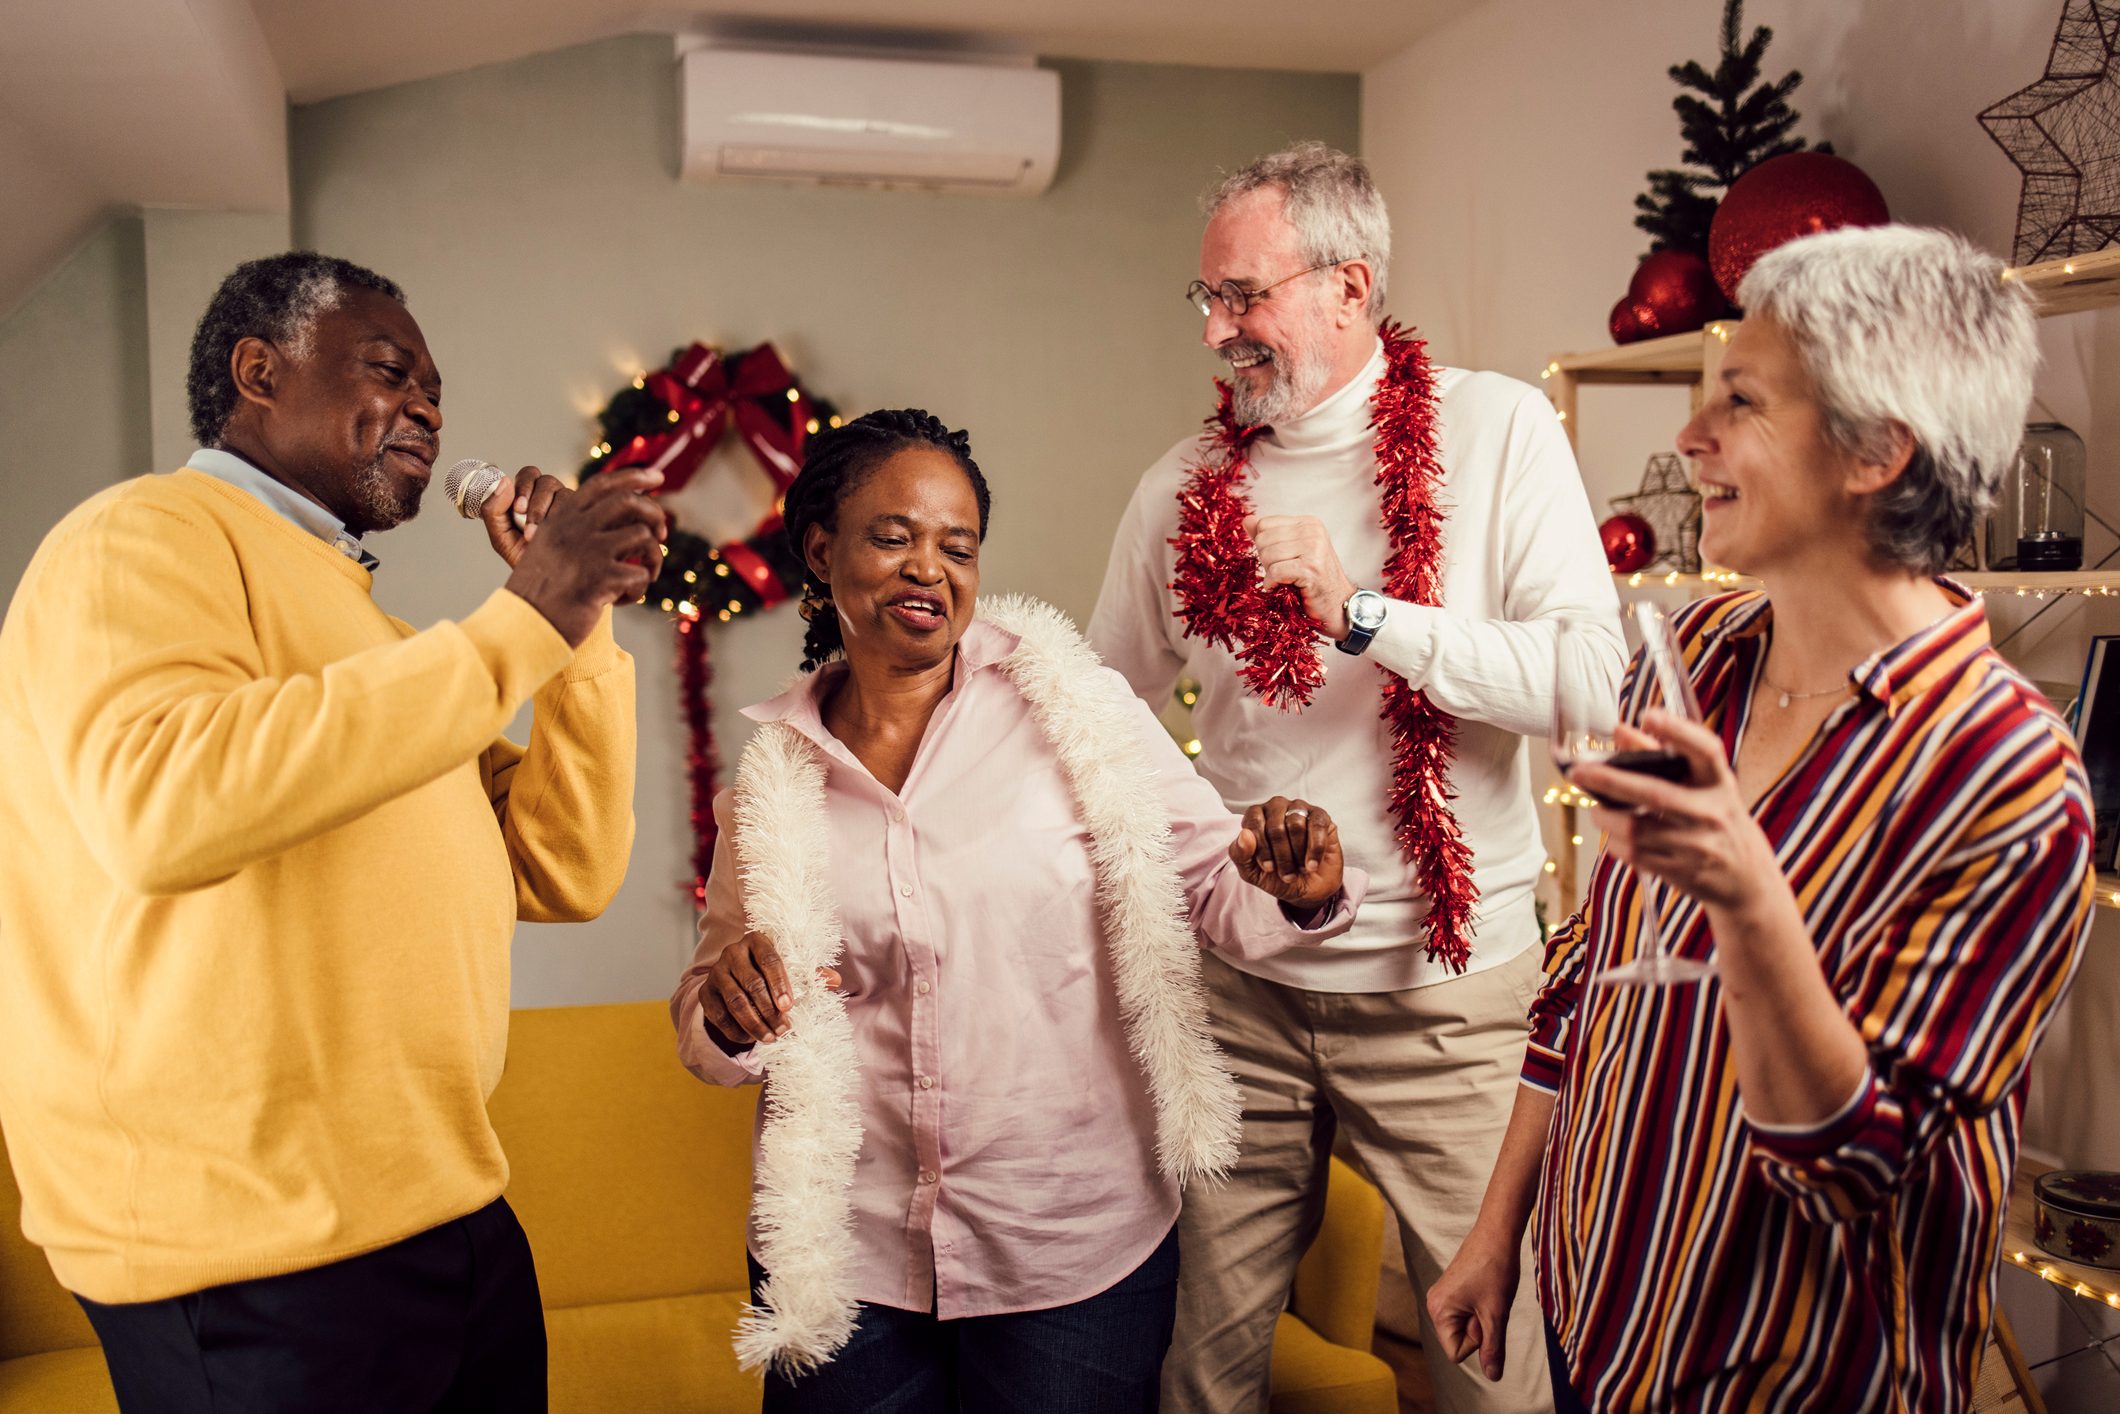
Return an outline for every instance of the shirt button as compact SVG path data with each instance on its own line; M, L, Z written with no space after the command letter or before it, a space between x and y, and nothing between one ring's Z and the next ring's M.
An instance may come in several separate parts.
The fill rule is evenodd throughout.
M918 1079L919 1088L925 1090L933 1088L934 1080L931 1076L921 1075Z
M925 980L921 980L916 985L916 994L924 996L928 994L931 990L931 986L929 982Z
M914 890L910 884L901 884L899 891L902 897L909 898L913 896Z
M906 817L904 809L894 809L892 816L893 822L903 822Z
M937 1176L934 1172L926 1170L922 1170L919 1175L919 1182L924 1185L929 1185L934 1184L937 1180Z

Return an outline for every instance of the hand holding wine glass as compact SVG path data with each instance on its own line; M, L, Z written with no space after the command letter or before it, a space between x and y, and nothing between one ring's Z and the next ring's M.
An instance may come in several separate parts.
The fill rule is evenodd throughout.
M1623 716L1620 704L1601 698L1584 698L1578 685L1586 679L1579 665L1596 650L1583 630L1564 625L1557 646L1552 753L1558 771L1609 809L1627 809L1635 804L1612 793L1629 790L1623 772L1681 786L1695 779L1695 764L1668 743L1641 729L1649 713L1656 712L1699 729L1700 712L1667 618L1654 604L1640 602L1631 607L1644 643L1634 689ZM1698 980L1714 970L1707 961L1672 956L1664 951L1658 922L1664 890L1653 876L1641 878L1637 891L1640 907L1639 938L1634 960L1598 972L1596 980L1619 984L1664 985Z

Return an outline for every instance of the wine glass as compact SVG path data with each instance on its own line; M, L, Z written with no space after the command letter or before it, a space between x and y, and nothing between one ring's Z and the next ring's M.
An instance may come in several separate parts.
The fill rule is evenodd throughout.
M1597 763L1674 782L1685 782L1691 773L1684 757L1664 747L1631 748L1620 745L1617 730L1622 718L1619 704L1604 693L1585 693L1580 684L1599 680L1598 660L1607 650L1607 639L1585 627L1564 623L1558 635L1552 743L1553 762L1564 778L1579 764ZM1666 615L1655 604L1643 601L1631 605L1631 614L1644 644L1635 697L1625 720L1638 728L1643 712L1656 707L1696 723L1701 715ZM1713 973L1711 962L1672 955L1664 950L1659 923L1665 892L1661 881L1638 874L1639 933L1635 959L1601 970L1594 980L1623 985L1661 986L1697 981Z

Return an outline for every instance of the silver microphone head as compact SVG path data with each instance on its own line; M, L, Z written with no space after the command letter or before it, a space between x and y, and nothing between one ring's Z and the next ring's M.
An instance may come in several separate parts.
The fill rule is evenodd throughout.
M479 519L486 500L510 478L499 467L475 458L466 458L453 464L443 476L443 489L465 519Z

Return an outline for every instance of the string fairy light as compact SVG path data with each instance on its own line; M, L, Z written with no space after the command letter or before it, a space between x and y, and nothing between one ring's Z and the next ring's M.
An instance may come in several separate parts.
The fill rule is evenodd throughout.
M2035 1254L2022 1250L2011 1250L2006 1254L2011 1263L2052 1283L2070 1290L2079 1296L2100 1301L2113 1308L2120 1308L2120 1290L2108 1290L2099 1288L2044 1259L2044 1254Z

